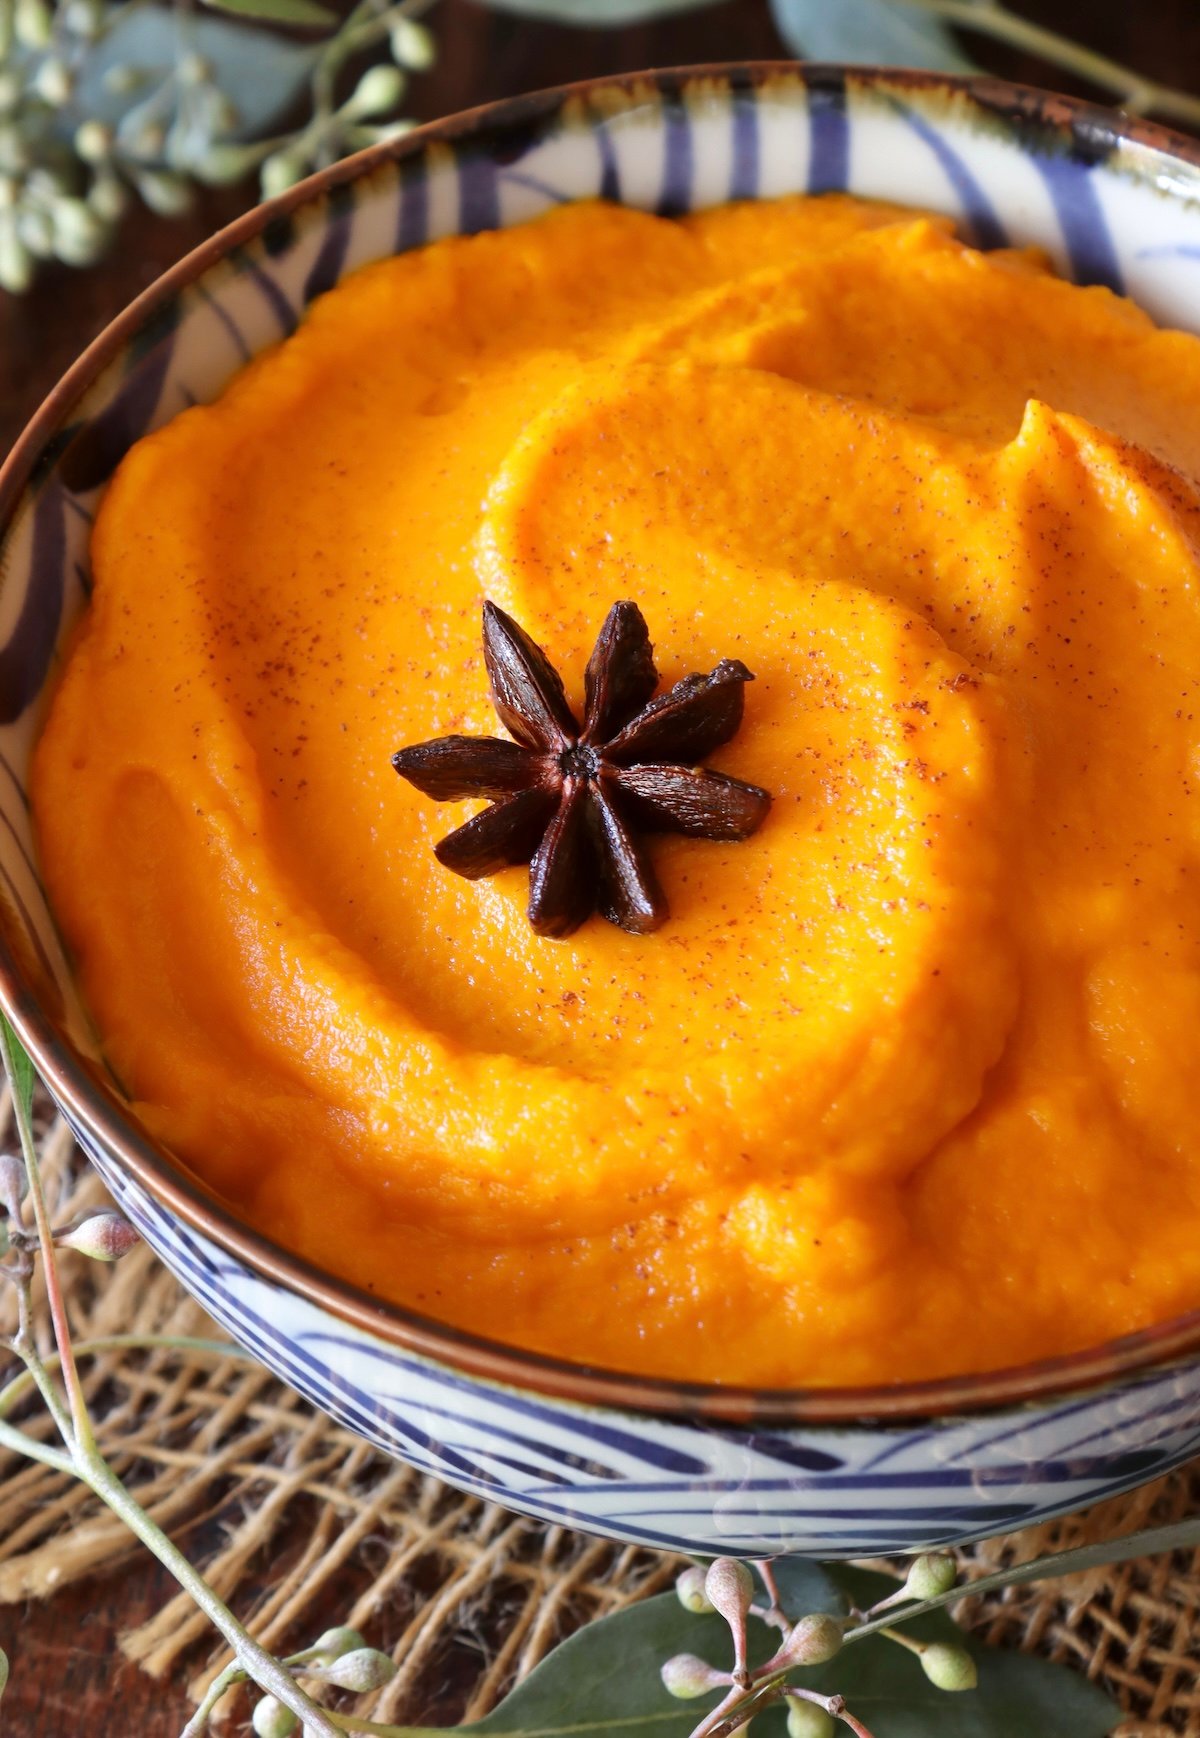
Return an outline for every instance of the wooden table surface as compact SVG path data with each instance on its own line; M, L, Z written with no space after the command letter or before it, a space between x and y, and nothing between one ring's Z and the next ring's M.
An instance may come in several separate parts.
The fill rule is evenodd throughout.
M63 1591L50 1601L0 1613L0 1640L13 1658L13 1679L0 1706L2 1738L174 1738L190 1711L182 1685L156 1685L120 1659L114 1637L164 1605L174 1586L152 1560L137 1558L131 1567ZM691 14L616 30L570 29L486 11L469 0L441 0L433 15L439 43L439 64L414 81L406 112L429 119L502 96L604 73L734 58L773 58L784 52L765 0L723 0ZM0 450L8 446L45 392L83 347L128 300L182 254L254 201L253 185L205 193L188 216L169 222L141 212L128 221L113 256L88 272L48 269L27 299L0 298ZM1072 34L1085 30L1090 45L1160 80L1200 92L1200 0L1160 0L1136 7L1123 0L1017 0L1018 9L1039 22ZM1027 57L980 43L976 56L995 72L1088 96L1097 93ZM431 1724L455 1718L457 1697L451 1684L443 1706L421 1711ZM341 1621L341 1611L330 1610L328 1622Z

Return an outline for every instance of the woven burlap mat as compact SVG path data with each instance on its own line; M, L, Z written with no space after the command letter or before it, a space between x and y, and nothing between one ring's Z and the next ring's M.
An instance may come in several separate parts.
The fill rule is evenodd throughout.
M348 1622L394 1653L400 1672L387 1689L355 1708L376 1720L477 1719L563 1635L582 1622L671 1585L676 1561L525 1521L404 1468L337 1427L256 1366L218 1349L201 1354L121 1347L87 1360L85 1382L106 1452L142 1502L271 1648L281 1652L303 1645L330 1622ZM1185 1553L961 1603L957 1617L986 1640L1064 1661L1109 1685L1128 1713L1121 1738L1200 1737L1200 1553ZM81 1577L109 1572L142 1548L79 1486L36 1464L0 1456L0 1604L45 1596ZM67 1253L62 1261L77 1340L133 1333L223 1337L144 1246L111 1269ZM964 1573L1181 1517L1200 1504L1200 1472L1184 1472L1084 1514L964 1553ZM206 1622L182 1595L120 1640L125 1653L155 1677L185 1678L196 1695L224 1661ZM102 1186L79 1158L65 1124L45 1116L48 1189L57 1223L104 1199Z

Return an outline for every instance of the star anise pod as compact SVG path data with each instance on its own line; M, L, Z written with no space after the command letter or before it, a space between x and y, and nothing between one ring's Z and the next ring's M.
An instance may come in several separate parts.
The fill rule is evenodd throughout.
M436 845L439 862L469 880L485 877L513 864L530 863L529 922L538 935L561 938L573 933L597 908L607 920L635 934L645 934L665 922L670 911L638 832L666 831L715 840L743 840L760 826L772 801L766 790L697 765L738 731L750 672L739 660L722 660L709 675L689 674L655 700L658 677L646 622L634 602L617 602L608 614L587 667L582 728L567 703L563 683L544 653L513 619L488 600L483 607L483 647L495 711L514 740L449 736L401 749L392 757L395 770L425 794L443 802L480 795L495 801Z

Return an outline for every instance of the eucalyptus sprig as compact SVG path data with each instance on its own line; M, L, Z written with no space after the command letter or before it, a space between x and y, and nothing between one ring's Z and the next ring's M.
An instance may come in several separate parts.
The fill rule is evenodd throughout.
M258 170L264 195L276 194L315 168L403 131L413 123L397 118L410 75L432 64L435 42L421 19L434 0L360 0L344 18L313 0L110 0L0 0L0 288L19 293L30 286L40 260L54 258L78 268L92 264L108 249L133 196L166 217L187 209L197 185L227 184ZM348 92L341 81L353 60L382 52L388 59L368 67ZM297 126L276 132L273 128L307 92L307 114ZM272 34L262 26L302 28L305 38Z
M786 1559L757 1563L760 1598L749 1566L728 1557L684 1570L673 1593L652 1598L587 1626L563 1643L486 1719L456 1729L462 1738L556 1738L620 1730L626 1738L728 1738L758 1716L784 1719L790 1738L830 1738L841 1725L857 1738L1028 1738L1106 1738L1119 1712L1099 1689L1061 1666L968 1643L941 1609L964 1593L949 1553L935 1551L909 1560L900 1580L839 1564ZM319 1705L312 1694L323 1686L363 1693L383 1686L397 1670L391 1659L346 1626L326 1631L307 1647L280 1660L259 1644L126 1488L99 1448L79 1365L92 1354L123 1349L177 1349L193 1355L249 1356L227 1343L125 1333L73 1345L58 1264L59 1248L105 1262L121 1259L137 1241L133 1226L114 1209L93 1210L59 1227L52 1223L33 1125L34 1069L12 1030L0 1019L0 1055L7 1076L22 1155L0 1153L0 1274L16 1291L17 1328L7 1347L22 1367L0 1390L0 1446L83 1481L166 1567L228 1644L233 1654L190 1718L180 1738L200 1738L227 1693L250 1682L264 1692L251 1717L257 1738L336 1738L347 1732L377 1738L437 1738L431 1729L384 1724ZM999 1571L969 1584L973 1594L1200 1543L1200 1518ZM59 1447L12 1417L36 1392L61 1438ZM32 1282L40 1262L55 1352L39 1351ZM942 1727L939 1711L945 1690L969 1713ZM710 1664L723 1635L734 1656L728 1666ZM698 1722L684 1704L700 1696L711 1700ZM0 1649L0 1695L9 1676L9 1660Z

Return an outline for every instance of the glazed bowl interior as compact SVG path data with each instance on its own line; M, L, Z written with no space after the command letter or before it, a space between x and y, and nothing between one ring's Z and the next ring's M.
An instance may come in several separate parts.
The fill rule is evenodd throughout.
M161 1208L276 1280L399 1345L521 1386L649 1411L846 1422L867 1416L929 1416L1000 1405L1102 1381L1193 1353L1200 1344L1200 1313L1082 1354L985 1376L883 1389L749 1394L586 1370L468 1335L358 1293L251 1232L138 1129L92 1033L42 889L26 790L30 757L67 637L88 601L88 533L103 487L132 443L192 403L212 400L253 354L289 335L311 301L360 265L437 238L521 222L565 201L598 196L668 215L736 199L839 190L949 213L965 238L983 247L1038 244L1067 276L1129 293L1161 323L1200 330L1200 147L1154 129L1121 124L1106 112L985 79L971 82L863 69L753 67L648 75L518 99L430 128L349 161L248 215L167 274L101 336L46 402L0 473L0 998L88 1149L132 1175Z

